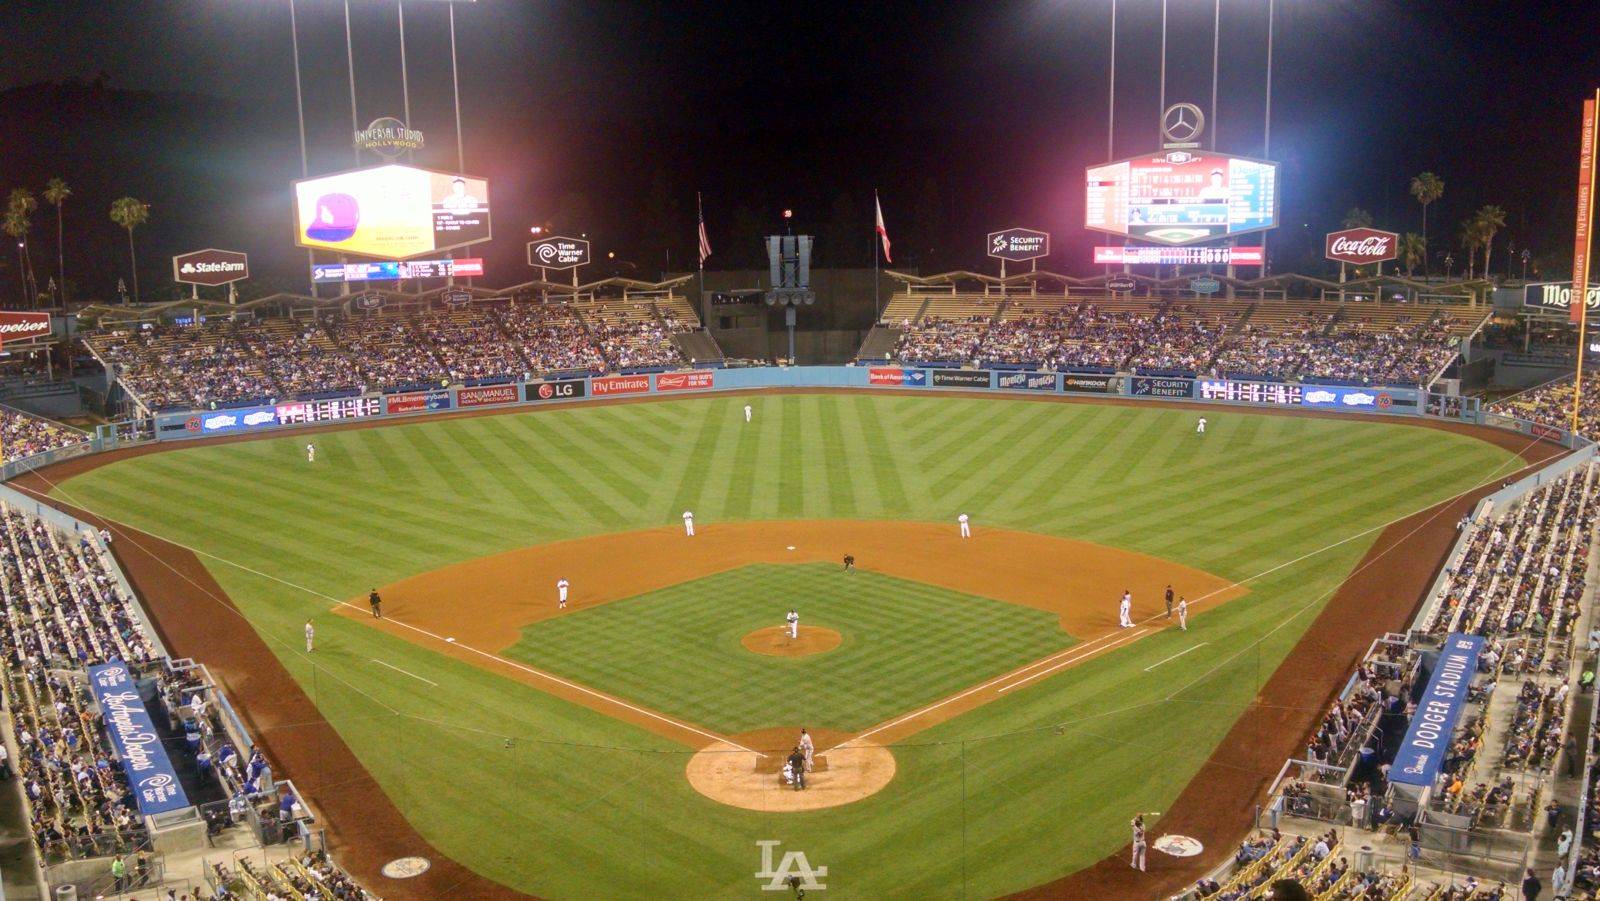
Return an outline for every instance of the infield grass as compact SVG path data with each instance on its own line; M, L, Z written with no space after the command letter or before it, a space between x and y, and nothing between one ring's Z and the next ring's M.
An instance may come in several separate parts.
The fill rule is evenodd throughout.
M759 897L757 840L778 839L830 869L828 897L984 897L1036 884L1085 866L1123 844L1130 810L1166 810L1386 523L1513 471L1514 455L1469 437L1406 425L1209 410L1210 434L1194 435L1195 410L861 394L759 396L754 423L743 423L744 397L711 397L415 423L318 435L318 463L306 464L300 436L174 450L102 467L60 486L62 498L198 550L221 584L413 823L436 847L490 877L545 897ZM960 510L986 524L1080 539L1156 555L1249 584L1251 594L1194 617L1189 633L1161 632L1016 691L893 747L900 773L884 791L852 806L805 814L769 815L723 807L696 794L682 776L689 751L649 733L327 612L333 600L461 560L550 540L675 523L686 508L701 521L822 517L948 521ZM314 617L319 647L314 661L301 654L301 623ZM349 774L288 773L300 784L347 779ZM431 687L380 668L376 658L437 684ZM1205 645L1148 673L1145 669L1201 641ZM1309 707L1335 686L1308 686Z

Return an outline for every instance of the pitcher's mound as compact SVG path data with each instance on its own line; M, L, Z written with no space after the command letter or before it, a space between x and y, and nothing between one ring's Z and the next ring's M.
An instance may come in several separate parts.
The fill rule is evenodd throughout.
M892 780L896 771L896 759L887 748L866 742L850 742L815 753L813 771L807 775L806 789L798 791L783 782L781 773L785 752L769 752L764 756L720 740L691 756L685 773L693 788L710 799L732 806L766 812L806 811L841 806L874 795Z
M757 630L744 635L740 642L746 649L755 653L774 656L803 656L831 651L841 645L842 637L838 631L817 626L802 625L797 638L790 639L788 627L780 625Z

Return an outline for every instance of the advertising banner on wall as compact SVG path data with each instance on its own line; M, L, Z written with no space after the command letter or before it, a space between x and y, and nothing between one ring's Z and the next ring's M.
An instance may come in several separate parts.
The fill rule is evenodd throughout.
M648 375L634 375L630 376L611 376L595 378L590 381L590 388L592 396L601 396L620 395L644 393L650 391L650 379Z
M1093 256L1094 265L1215 265L1260 266L1264 259L1264 248L1260 246L1244 247L1167 247L1145 246L1095 246Z
M1302 405L1310 407L1330 407L1361 410L1384 411L1393 407L1395 402L1394 395L1385 390L1313 385L1303 387Z
M1570 315L1572 297L1571 282L1549 282L1524 285L1523 307L1555 314ZM1600 285L1591 283L1585 294L1585 304L1590 313L1600 307Z
M935 369L930 372L931 385L938 387L990 388L991 384L991 377L989 371Z
M190 415L185 427L190 431L207 434L235 432L278 425L277 407L263 406L239 408L206 412Z
M714 370L698 370L687 372L659 373L656 377L656 390L664 391L705 390L714 386Z
M1059 389L1059 376L1054 373L1024 372L999 372L997 376L998 388L1005 389L1043 391L1055 391Z
M140 813L148 816L191 807L172 763L155 728L153 719L127 666L118 659L90 667L88 673L91 690L103 717L105 727L113 743L115 755L125 771Z
M1158 244L1186 245L1274 228L1278 220L1277 163L1214 153L1174 150L1088 167L1086 181L1087 193L1085 226L1091 230L1131 237Z
M385 397L386 412L391 415L395 414L447 409L452 406L449 391L442 391L420 392L392 395Z
M1330 260L1359 265L1369 264L1393 260L1398 257L1398 243L1399 237L1397 233L1362 226L1325 234L1325 257Z
M531 383L525 384L525 396L528 401L535 402L583 398L586 394L586 383L580 380L567 380Z
M889 387L900 386L922 387L927 385L926 373L919 369L904 369L896 367L871 367L868 373L868 385Z
M294 182L294 239L299 246L370 257L402 259L490 240L491 234L487 183L485 179L394 164L389 164Z
M1132 394L1139 396L1179 398L1186 398L1192 396L1194 380L1183 378L1155 377L1139 376L1132 379Z
M1416 704L1416 712L1398 750L1390 771L1390 782L1426 788L1434 784L1451 745L1454 729L1468 700L1469 688L1477 669L1477 663L1485 642L1481 636L1451 633L1443 644L1426 688Z
M456 397L458 407L464 408L513 403L520 401L520 393L516 384L502 384L458 389Z
M1068 392L1087 393L1107 393L1111 392L1115 383L1115 377L1110 375L1069 373L1064 373L1061 378L1063 390Z
M279 424L309 423L363 418L383 414L383 399L379 397L348 397L342 398L280 404L275 407Z
M1270 405L1301 405L1303 400L1302 386L1281 383L1225 380L1199 380L1197 391L1198 399Z

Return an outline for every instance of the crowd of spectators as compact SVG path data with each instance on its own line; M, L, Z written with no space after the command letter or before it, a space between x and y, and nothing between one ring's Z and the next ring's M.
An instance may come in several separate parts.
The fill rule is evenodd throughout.
M82 432L10 408L0 407L0 445L6 462L31 456L55 449L80 443L89 437Z
M1310 310L1285 318L1264 317L1260 322L1239 323L1244 307L1207 308L1190 302L1107 307L1092 303L1030 311L1021 300L1018 310L961 315L928 316L916 324L904 320L893 358L904 363L1021 366L1058 370L1130 370L1171 374L1279 378L1314 378L1365 383L1424 384L1458 354L1448 320L1438 315L1415 321L1400 317L1379 323L1366 316Z
M185 409L353 392L413 390L452 383L472 384L512 380L539 373L674 367L684 362L671 335L689 327L670 315L660 315L648 304L594 307L598 317L586 323L578 309L566 304L480 303L450 308L404 309L290 319L213 320L194 325L160 325L135 330L121 329L89 335L87 341L137 399L153 409Z
M1490 406L1491 411L1507 414L1564 430L1571 426L1574 385L1573 379L1566 378L1525 391ZM1600 393L1587 378L1578 405L1578 433L1591 438L1600 437Z
M233 871L218 863L207 876L214 893L221 893L221 897L245 901L376 901L376 897L362 889L345 873L334 865L324 852L313 851L270 865L252 864L248 858L238 858Z

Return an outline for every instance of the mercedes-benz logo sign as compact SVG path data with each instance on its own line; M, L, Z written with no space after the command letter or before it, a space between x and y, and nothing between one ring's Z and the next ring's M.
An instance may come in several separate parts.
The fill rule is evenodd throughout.
M1164 111L1162 119L1162 133L1168 142L1185 143L1194 141L1202 132L1205 121L1204 115L1197 105L1190 103L1179 103L1170 106Z

